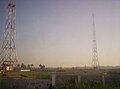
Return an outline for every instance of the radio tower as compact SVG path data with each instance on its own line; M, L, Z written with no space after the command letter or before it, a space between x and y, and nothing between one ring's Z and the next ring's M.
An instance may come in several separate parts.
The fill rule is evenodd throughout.
M98 58L97 45L96 38L95 25L94 18L94 14L92 14L93 22L93 54L92 61L92 65L94 69L99 69L99 63Z
M3 70L5 70L12 71L14 67L16 67L18 59L17 57L16 48L15 40L16 34L16 5L15 0L9 0L7 7L7 11L6 22L5 29L3 35L3 42L1 51L0 56L1 56L0 61L0 65L2 66Z

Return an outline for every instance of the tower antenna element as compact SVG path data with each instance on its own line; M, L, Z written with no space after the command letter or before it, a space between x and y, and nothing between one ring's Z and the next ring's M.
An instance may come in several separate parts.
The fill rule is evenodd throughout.
M93 28L93 38L92 43L93 41L93 45L92 54L93 52L92 59L92 67L95 69L99 69L99 65L98 56L97 46L96 37L95 24L94 18L94 14L92 14L93 24L92 22Z

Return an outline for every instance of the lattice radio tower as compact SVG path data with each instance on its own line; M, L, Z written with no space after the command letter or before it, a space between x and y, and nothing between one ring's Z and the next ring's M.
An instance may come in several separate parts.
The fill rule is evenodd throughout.
M16 46L15 42L16 32L16 4L15 0L9 0L7 7L7 13L6 20L5 29L3 35L3 42L0 55L1 56L0 61L0 65L3 65L1 66L6 65L12 65L14 68L17 64L18 60L17 61L18 57L17 59Z
M92 14L93 24L93 54L92 61L92 65L94 69L99 69L99 65L98 56L97 46L96 37L95 24L94 18L94 14Z

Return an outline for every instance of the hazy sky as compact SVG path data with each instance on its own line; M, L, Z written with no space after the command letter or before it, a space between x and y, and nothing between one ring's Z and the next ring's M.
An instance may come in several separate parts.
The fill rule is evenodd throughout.
M92 59L92 18L91 14L93 13L95 14L95 18L97 41L98 51L99 55L99 59L100 65L120 65L120 0L16 0L17 4L17 34L16 41L18 56L20 62L25 62L26 64L31 63L35 64L36 65L40 64L40 63L50 67L60 66L69 67L74 66L78 66L91 65ZM5 10L7 3L8 0L0 0L0 34L2 35L3 29L4 31L5 21Z

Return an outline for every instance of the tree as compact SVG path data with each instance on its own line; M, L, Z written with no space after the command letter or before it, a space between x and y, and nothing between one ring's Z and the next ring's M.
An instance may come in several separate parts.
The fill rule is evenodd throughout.
M17 68L20 68L20 64L17 64Z
M30 64L31 68L35 65L31 64L31 66Z
M26 68L26 66L23 62L21 65L21 68Z
M41 69L45 69L45 65L40 64L39 66Z
M27 68L30 68L31 65L29 64L28 63Z
M42 64L40 64L39 66L41 69Z
M42 69L45 69L45 65L42 65Z

